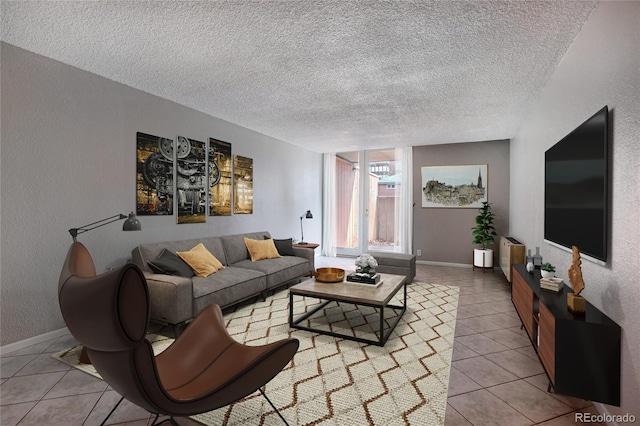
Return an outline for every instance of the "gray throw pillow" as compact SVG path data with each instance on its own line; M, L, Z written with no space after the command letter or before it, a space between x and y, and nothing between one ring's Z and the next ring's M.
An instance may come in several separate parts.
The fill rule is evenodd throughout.
M274 239L274 243L276 248L278 252L281 256L295 256L292 244L292 238L287 239ZM264 239L269 239L269 237L265 236Z
M149 266L155 273L180 276L190 278L194 276L194 272L190 266L174 253L164 248L156 258L147 262Z

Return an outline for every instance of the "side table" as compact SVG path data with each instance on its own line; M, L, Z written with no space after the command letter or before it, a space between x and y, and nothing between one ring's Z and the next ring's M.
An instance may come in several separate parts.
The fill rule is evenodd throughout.
M315 250L315 248L319 247L319 244L315 243L297 243L293 244L293 247L304 248L309 248Z

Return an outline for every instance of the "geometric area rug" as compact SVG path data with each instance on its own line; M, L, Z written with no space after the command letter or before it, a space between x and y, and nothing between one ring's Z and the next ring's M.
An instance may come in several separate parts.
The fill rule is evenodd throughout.
M241 305L224 314L227 330L236 341L249 345L261 345L287 337L296 337L301 344L291 363L262 388L290 425L444 425L459 289L455 287L415 282L407 286L407 309L384 347L288 328L288 291L279 291L262 301ZM377 339L378 317L376 308L333 302L307 320L307 325L370 339ZM281 420L260 393L256 392L233 404L190 418L207 425L282 425ZM76 347L51 356L99 378L92 366L78 363L79 351ZM312 298L294 297L294 317L298 316L322 302ZM159 335L148 335L157 354L169 346L173 339ZM393 321L395 312L388 308L385 312L387 325ZM391 303L401 304L401 290Z

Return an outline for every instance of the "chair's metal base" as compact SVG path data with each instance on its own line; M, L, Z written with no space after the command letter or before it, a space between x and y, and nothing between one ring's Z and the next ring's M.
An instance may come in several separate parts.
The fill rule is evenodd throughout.
M167 422L171 423L172 426L179 426L178 424L172 416L159 422L158 423L158 419L160 415L159 413L155 413L155 417L153 422L152 422L151 426L156 426L164 423ZM121 397L119 400L109 413L105 418L100 425L100 426L104 426L105 424L109 418L115 411L122 401L123 401L124 397Z
M159 422L157 422L160 415L159 413L155 413L155 417L153 422L152 422L151 426L156 426L168 422L173 426L179 426L178 424L172 416ZM270 400L265 393L262 388L258 388L260 392L278 415L281 418L285 425L290 426L286 420L275 406ZM115 411L122 401L123 401L124 397L121 397L120 399L109 413L102 422L99 426L104 426L108 419Z
M266 395L262 389L261 387L259 390L260 392L278 415L281 418L285 425L289 426L288 422L285 419L279 411Z

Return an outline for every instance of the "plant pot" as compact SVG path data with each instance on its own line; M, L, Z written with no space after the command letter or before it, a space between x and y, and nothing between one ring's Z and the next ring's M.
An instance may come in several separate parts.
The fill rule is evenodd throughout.
M474 249L474 266L476 267L493 268L493 249Z
M541 274L542 278L550 278L554 276L555 272L543 270L541 270Z

